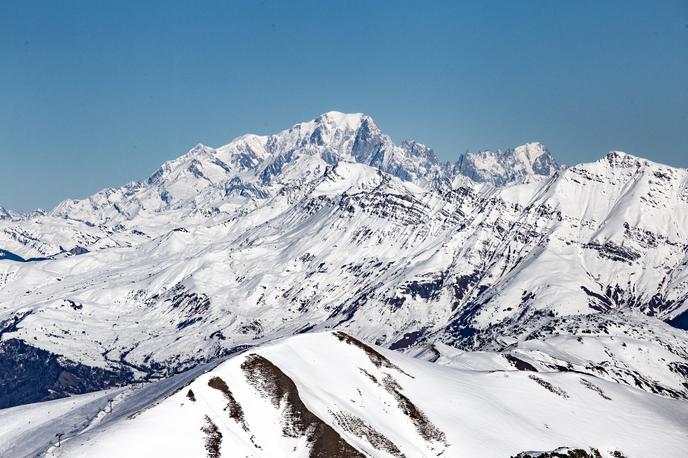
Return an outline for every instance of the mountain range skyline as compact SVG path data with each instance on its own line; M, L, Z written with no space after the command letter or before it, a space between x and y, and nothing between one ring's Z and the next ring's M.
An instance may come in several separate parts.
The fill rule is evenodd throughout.
M538 141L533 141L518 145L513 145L492 150L484 148L473 151L466 150L464 153L458 154L455 160L448 160L439 158L431 146L418 142L411 137L397 143L412 149L418 147L425 154L429 154L433 161L455 168L457 173L464 175L478 182L489 181L498 186L508 184L508 180L500 179L481 178L480 172L475 169L476 160L484 163L481 167L499 166L504 174L509 167L514 167L514 160L510 157L521 149L527 151L532 148L546 153L547 161L552 163L546 167L560 168L578 164L559 164L556 159L556 154L552 154L547 146ZM19 208L14 208L0 201L0 214L29 214L35 211L47 211L55 207ZM345 113L337 111L330 111L320 115L316 119L328 116L361 117L369 119L376 129L380 129L373 118L363 113ZM267 137L270 135L259 135L251 133L246 133L236 137L224 146L228 145L247 136ZM55 205L66 200L77 200L85 198L90 194L82 196L67 196L59 201ZM512 162L505 167L495 164L495 158ZM114 184L114 188L127 183L140 181L133 177L126 181ZM198 142L190 151L200 148L214 148ZM632 153L622 152L626 154L643 159L650 159ZM143 181L157 172L153 172L143 176ZM615 149L601 154L600 158L608 153L620 151ZM98 192L109 188L100 188L93 192ZM308 121L304 121L291 127L298 126ZM484 164L486 157L490 165ZM176 160L171 158L168 162Z
M98 7L71 0L55 5L8 0L0 6L0 51L4 70L0 76L0 175L0 199L5 207L21 210L52 207L65 198L79 198L147 175L159 165L199 143L218 146L244 133L270 134L329 110L368 113L398 143L409 137L433 148L441 159L454 161L467 150L508 148L536 140L548 146L562 164L590 162L615 149L676 167L687 167L688 63L684 53L688 46L688 9L685 2L669 0L648 7L644 1L574 2L556 6L533 0L517 5L507 1L475 2L441 2L429 8L404 0L391 9L382 4L345 3L326 5L306 0L290 6L275 0L252 2L211 2L202 9L183 2L150 1L145 5L114 4Z
M688 442L688 6L687 0L459 1L167 0L96 2L80 0L0 0L0 457L5 458L288 458L647 458L685 458Z
M584 458L647 456L656 444L640 438L647 424L662 424L660 455L678 457L685 448L688 382L688 171L616 151L590 162L562 167L542 143L528 143L508 150L468 154L455 163L441 161L430 148L412 141L397 143L366 114L329 112L270 135L245 134L218 148L200 145L158 167L147 179L105 189L82 199L67 199L48 212L16 213L0 209L0 400L0 454L11 456L141 456L145 447L214 458L240 448L248 455L271 457L287 449L294 456L334 456L361 457L455 455L469 448L476 455L533 457L527 450L568 450ZM524 433L505 435L499 430L470 444L462 438L484 429L483 422L522 428ZM338 361L338 384L328 383L326 360ZM486 394L501 405L482 416ZM444 402L445 395L461 406L474 405L469 414ZM170 441L172 430L184 430L179 447ZM615 433L617 421L633 432L624 437ZM124 441L118 432L143 435L141 440ZM627 414L642 407L644 423ZM65 447L51 441L65 429ZM603 415L589 413L602 401ZM443 386L440 397L429 387ZM475 384L485 387L476 397Z

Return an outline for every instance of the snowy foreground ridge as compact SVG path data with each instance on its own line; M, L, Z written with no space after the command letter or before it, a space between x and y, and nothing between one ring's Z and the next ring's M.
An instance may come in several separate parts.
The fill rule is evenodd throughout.
M221 456L517 456L648 456L682 456L688 445L688 172L615 151L595 162L563 167L540 142L505 150L466 153L455 163L440 162L430 148L411 140L397 145L366 115L331 112L271 136L245 135L218 149L201 145L162 166L146 180L104 190L82 200L66 200L52 210L23 214L0 208L0 456L33 456L46 453L67 456ZM155 452L142 437L171 442ZM193 401L178 388L192 380Z
M538 456L532 451L575 450L576 456L685 457L688 404L580 373L537 373L512 369L484 371L448 368L368 345L340 331L300 335L245 352L188 382L179 380L175 390L149 397L150 407L132 414L128 406L136 400L136 390L110 393L113 404L92 415L92 420L46 451L47 456L71 457L154 456L252 456L261 457L294 456L348 457L513 456ZM0 419L11 424L52 411L56 422L62 414L60 400L0 411ZM72 398L77 407L92 401L88 394ZM15 452L29 452L18 443ZM46 426L36 425L36 435Z

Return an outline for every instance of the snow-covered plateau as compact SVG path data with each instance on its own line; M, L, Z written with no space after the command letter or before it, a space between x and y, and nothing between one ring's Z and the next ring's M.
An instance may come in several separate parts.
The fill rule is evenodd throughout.
M535 142L502 151L466 153L455 163L441 162L430 148L412 140L396 145L367 115L330 112L274 135L245 135L218 149L202 145L163 165L146 180L104 190L85 199L64 201L52 210L26 214L0 209L0 456L432 456L598 456L609 457L684 456L688 440L688 172L616 151L588 164L562 167L542 144Z

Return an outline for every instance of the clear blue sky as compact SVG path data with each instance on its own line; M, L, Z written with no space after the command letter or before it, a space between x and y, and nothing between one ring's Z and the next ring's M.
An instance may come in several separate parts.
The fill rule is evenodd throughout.
M472 2L312 1L127 2L123 1L0 1L0 205L15 209L50 208L66 197L84 197L105 187L147 177L164 161L179 156L198 142L216 147L245 132L272 133L330 110L368 113L397 141L412 137L433 147L443 159L454 160L466 149L501 148L536 140L546 143L561 162L572 163L594 160L615 148L676 166L688 167L688 1L476 1Z

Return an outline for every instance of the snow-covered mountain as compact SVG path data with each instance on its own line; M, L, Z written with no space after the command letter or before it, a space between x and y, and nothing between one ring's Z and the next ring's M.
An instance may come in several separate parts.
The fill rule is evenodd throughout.
M428 147L409 141L396 146L366 115L331 112L271 136L245 135L220 148L199 145L177 159L166 163L147 180L104 190L86 199L65 201L51 211L0 219L0 383L9 388L0 395L1 407L173 374L279 337L337 328L376 344L433 359L455 361L459 350L490 351L498 355L492 365L521 361L537 369L578 371L674 398L688 398L688 311L688 172L614 151L594 162L561 169L543 146L535 143L500 152L465 156L458 164L442 163Z
M234 456L387 457L469 456L476 457L542 456L601 457L680 457L685 455L688 402L668 399L584 374L572 372L518 370L512 366L492 370L458 369L426 362L366 344L341 331L301 335L244 352L209 371L133 389L119 389L63 400L0 411L0 453L16 456L41 454L58 457ZM61 433L59 448L55 435ZM29 434L34 440L22 441Z
M343 162L364 164L407 181L432 184L437 180L449 178L449 165L439 162L431 149L414 142L405 142L400 146L395 145L389 137L383 134L370 117L360 114L348 114L329 112L311 121L298 124L275 135L267 136L247 135L237 138L229 144L216 149L199 144L180 158L167 162L146 181L131 183L121 188L105 190L85 200L63 202L51 212L52 216L81 220L96 224L146 219L162 213L168 218L170 212L185 217L196 215L207 217L219 212L228 213L238 209L245 211L253 208L252 202L271 198L286 186L297 187L322 174L325 168Z
M561 168L547 148L539 142L534 142L503 151L481 151L476 153L468 152L461 156L455 166L457 172L468 177L477 182L484 182L491 183L496 186L503 186L508 184L529 182L554 175Z

